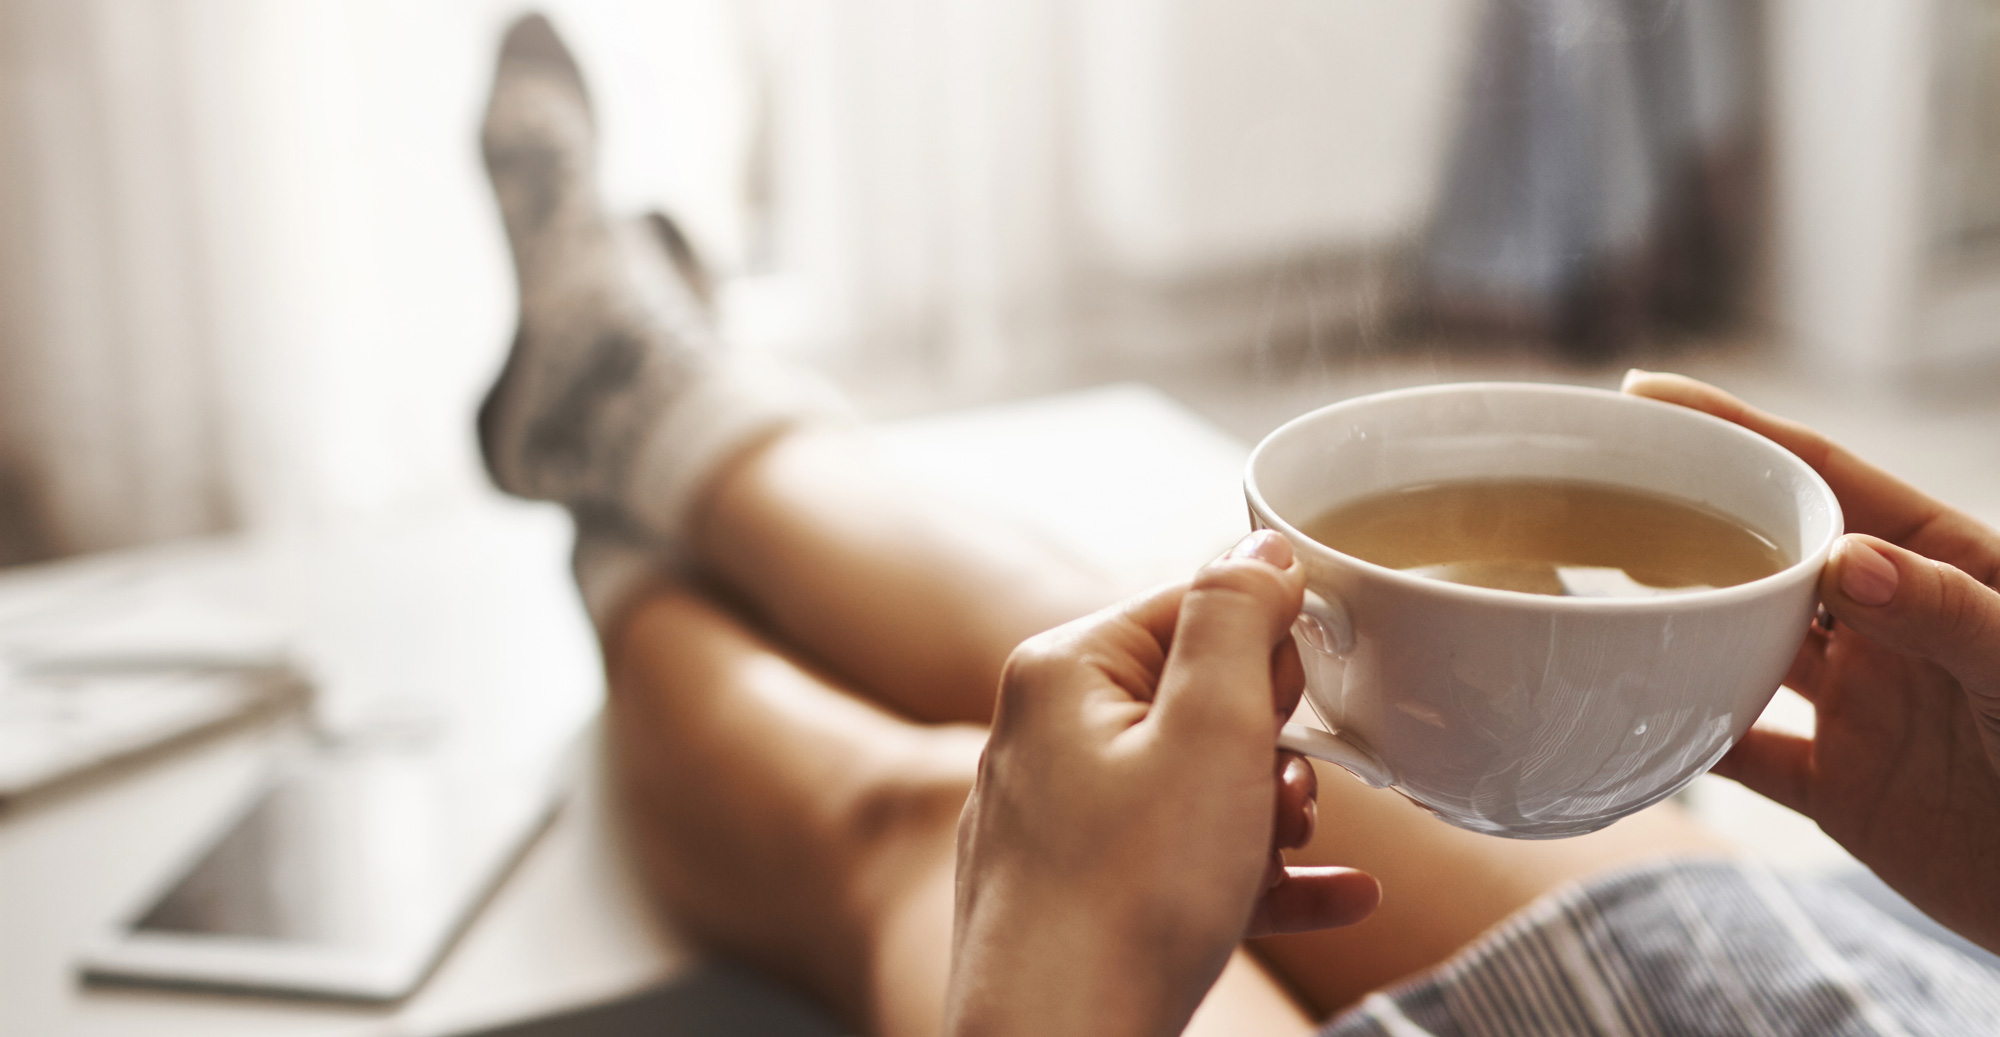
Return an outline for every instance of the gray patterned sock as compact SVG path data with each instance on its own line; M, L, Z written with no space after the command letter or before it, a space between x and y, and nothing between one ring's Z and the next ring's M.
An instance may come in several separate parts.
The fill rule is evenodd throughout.
M481 408L477 424L483 456L496 485L515 495L563 503L578 517L580 538L599 536L633 549L650 549L669 564L680 551L687 512L720 466L751 445L792 424L845 413L834 392L797 370L726 353L715 340L706 299L707 277L678 229L662 215L615 222L604 213L595 186L595 134L588 97L576 65L545 19L531 15L514 24L504 40L482 134L482 148L514 257L520 293L520 326L505 366ZM579 577L585 556L630 553L588 551L579 543Z

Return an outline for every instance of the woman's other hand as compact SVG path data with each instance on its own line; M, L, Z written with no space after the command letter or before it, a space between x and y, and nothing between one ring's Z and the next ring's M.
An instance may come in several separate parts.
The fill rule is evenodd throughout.
M948 1003L949 1030L956 1033L1178 1033L1243 937L1359 922L1373 910L1380 893L1372 877L1346 869L1285 869L1277 851L1308 842L1314 828L1312 768L1276 748L1277 730L1296 704L1304 683L1289 631L1303 595L1303 574L1282 536L1260 531L1184 584L1155 592L1035 637L1016 650L1004 674L991 736L960 825L954 958Z
M1936 920L1992 951L2000 951L2000 592L2000 534L1860 459L1804 426L1767 415L1712 387L1680 376L1634 371L1625 380L1624 391L1701 410L1758 432L1794 452L1824 476L1840 500L1849 533L1837 542L1819 585L1822 602L1835 623L1810 629L1784 683L1814 704L1817 724L1811 738L1754 728L1714 770L1810 817L1892 887Z

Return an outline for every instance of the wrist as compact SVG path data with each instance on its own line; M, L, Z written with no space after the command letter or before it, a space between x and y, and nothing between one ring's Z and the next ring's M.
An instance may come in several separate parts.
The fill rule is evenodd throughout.
M1123 918L1100 898L1030 898L987 889L978 904L962 918L963 930L957 938L947 1006L947 1033L961 1037L1021 1034L1155 1035L1180 1033L1208 985L1163 958L1161 942L1145 940L1139 933L1144 920ZM1224 947L1216 966L1228 955Z

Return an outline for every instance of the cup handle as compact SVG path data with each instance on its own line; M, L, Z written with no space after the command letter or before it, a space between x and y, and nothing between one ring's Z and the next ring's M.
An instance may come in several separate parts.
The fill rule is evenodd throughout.
M1341 766L1371 787L1384 787L1392 783L1394 777L1375 755L1337 734L1295 723L1288 723L1280 730L1279 747ZM1293 629L1298 639L1312 650L1338 657L1345 657L1354 648L1354 635L1350 617L1339 600L1307 590Z
M1393 783L1393 776L1375 755L1336 734L1297 723L1286 723L1279 733L1278 744L1280 748L1335 764L1345 769L1370 787L1381 788Z
M1305 592L1301 610L1293 625L1294 633L1308 646L1325 654L1344 657L1352 651L1354 646L1354 634L1351 619L1339 599L1326 597L1309 589Z

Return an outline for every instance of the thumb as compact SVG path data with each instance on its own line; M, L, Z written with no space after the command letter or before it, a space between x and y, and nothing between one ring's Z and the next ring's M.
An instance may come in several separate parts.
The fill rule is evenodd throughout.
M1155 711L1163 731L1203 737L1216 733L1260 737L1268 750L1274 746L1272 651L1289 633L1303 597L1304 573L1284 537L1267 529L1250 535L1222 558L1201 569L1182 600L1169 654L1160 679Z
M1973 707L1990 723L2000 720L2000 594L1952 565L1930 559L1871 536L1850 533L1837 542L1821 581L1821 596L1826 607L1839 621L1887 648L1934 662L1951 674L1970 695Z

